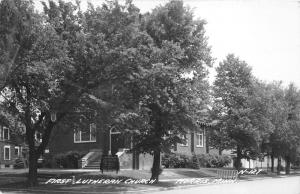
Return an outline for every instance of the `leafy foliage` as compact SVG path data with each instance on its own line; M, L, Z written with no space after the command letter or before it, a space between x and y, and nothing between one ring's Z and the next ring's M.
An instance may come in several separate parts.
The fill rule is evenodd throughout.
M124 112L116 121L119 128L124 128L134 133L134 147L137 152L146 152L154 154L154 158L152 178L158 180L159 170L159 155L162 150L168 152L171 146L181 141L178 135L185 134L189 129L194 131L197 127L196 120L203 116L198 111L205 107L208 97L208 84L205 78L207 74L206 68L211 66L212 60L210 53L210 49L207 44L207 39L204 35L204 30L203 26L205 22L201 20L193 20L192 12L184 6L181 1L171 1L164 6L158 7L151 13L141 17L141 24L140 28L144 34L147 34L148 45L141 47L146 55L138 57L145 62L139 64L138 71L133 80L129 82L126 88L128 92L127 105L131 109ZM189 78L185 77L186 73L191 73L193 77Z
M281 86L281 82L265 83L248 76L248 80L245 80L250 71L244 63L230 55L227 59L217 70L218 74L214 87L214 107L212 116L219 121L212 135L211 141L215 147L221 149L219 150L238 147L235 151L239 157L250 159L255 159L262 154L280 158L285 158L288 166L286 169L288 174L289 163L295 162L298 154L299 144L299 92L296 87L291 84L287 89Z
M163 165L167 168L189 168L198 169L200 164L200 167L206 167L210 168L211 167L216 168L220 168L229 165L231 162L231 157L226 155L224 155L202 154L190 156L188 156L180 154L176 154L172 153L173 154L164 154L162 158L162 165ZM199 165L198 163L199 160Z
M85 155L87 153L83 153L75 151L68 151L70 152L58 154L54 156L55 164L56 162L56 167L63 168L71 168L75 169L79 168L78 163L79 159Z
M215 117L220 121L218 127L219 130L218 135L224 135L226 140L230 140L227 142L222 142L223 146L234 148L236 148L238 159L247 155L247 153L255 151L257 147L257 141L259 137L259 134L252 122L251 118L253 111L250 100L253 93L253 86L252 81L253 79L250 67L243 61L241 61L233 55L228 55L226 59L217 68L217 75L214 84L214 113L216 113Z
M149 14L141 15L136 7L128 0L123 6L116 1L109 1L96 8L90 3L86 12L82 12L78 2L74 4L61 1L57 3L53 1L43 2L44 8L44 13L40 14L34 12L32 2L25 0L17 0L11 1L5 0L0 2L1 16L0 35L1 71L5 72L7 76L1 76L1 94L4 99L3 105L7 111L25 125L30 158L29 174L31 186L36 184L36 164L37 160L47 145L52 131L61 128L69 129L80 128L87 123L100 120L105 127L113 124L124 132L135 133L136 147L141 152L157 153L164 149L168 149L175 142L179 142L177 135L195 127L195 122L201 115L197 110L204 107L208 92L208 84L205 78L207 74L206 66L211 66L212 61L204 29L205 22L201 20L193 20L192 12L184 6L181 1L171 1L163 7L159 7ZM36 145L34 138L36 132L42 133L42 141L41 145ZM184 78L185 73L193 73L192 79ZM153 166L153 173L157 170L157 165ZM53 120L53 113L57 118Z

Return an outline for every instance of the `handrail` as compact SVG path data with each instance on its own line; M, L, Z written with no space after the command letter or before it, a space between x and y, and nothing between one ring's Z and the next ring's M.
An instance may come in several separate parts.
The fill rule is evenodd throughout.
M96 159L100 156L101 156L102 152L92 151L90 151L90 152L86 154L86 155L81 158L81 168L84 168L85 167Z

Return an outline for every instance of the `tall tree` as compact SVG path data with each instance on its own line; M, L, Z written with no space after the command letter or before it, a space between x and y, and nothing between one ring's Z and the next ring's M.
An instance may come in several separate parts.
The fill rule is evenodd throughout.
M272 173L274 170L274 158L277 157L278 161L277 172L280 173L282 167L281 162L281 158L285 159L286 165L286 173L289 174L290 164L296 160L297 152L299 145L299 93L296 87L292 84L285 90L279 81L278 83L266 84L260 97L265 95L267 97L265 101L268 101L269 106L265 108L268 109L262 117L267 119L272 127L272 130L269 131L268 136L263 143L263 148L268 151L271 156L271 167ZM260 107L264 107L261 103Z
M108 77L103 71L104 65L100 59L105 42L101 39L94 41L96 39L83 30L83 21L78 6L60 1L58 6L53 1L49 1L49 8L45 5L45 14L38 14L33 11L33 6L31 1L21 0L7 1L5 0L0 3L1 14L5 14L1 17L1 43L6 43L8 36L11 44L19 50L14 56L13 60L1 60L1 65L6 66L10 66L12 61L14 66L6 78L4 87L1 90L1 94L4 101L3 105L5 109L18 118L26 127L26 138L29 148L29 166L28 181L29 185L37 185L37 160L43 152L47 145L52 131L62 121L66 120L67 116L81 109L89 109L89 103L96 98L97 104L103 107L107 104L102 100L90 95L92 91L99 86L100 81ZM42 133L42 143L37 145L35 141L35 133ZM1 52L8 52L5 44L1 44ZM13 26L7 25L14 20L18 21ZM15 31L12 35L10 31L10 27Z
M295 161L297 156L300 144L300 120L299 116L300 112L300 93L298 89L292 84L290 84L286 90L285 93L285 99L287 107L287 116L283 118L286 118L285 125L282 129L277 131L280 148L279 151L281 152L279 153L285 160L286 164L285 168L286 174L290 174L290 168L291 162Z
M64 66L69 60L66 54L66 50L63 42L59 40L51 26L47 25L42 25L42 18L33 12L33 5L28 1L2 1L0 6L2 10L7 10L3 13L8 17L2 17L2 20L14 20L15 14L10 14L9 10L13 10L16 13L18 21L15 28L15 35L10 37L10 44L16 45L19 49L14 61L15 68L6 79L5 87L1 92L2 96L6 100L4 106L21 120L26 127L26 135L29 148L29 173L30 185L36 184L36 175L37 171L36 162L47 143L45 137L42 144L36 149L34 139L35 132L43 128L48 131L44 137L48 136L55 123L50 120L50 114L49 110L53 110L52 104L48 100L55 98L60 91L58 87L63 74L68 72L68 65ZM2 34L2 42L6 41L7 34L8 30L1 30ZM1 50L6 50L2 46ZM9 61L4 61L4 63L9 63ZM5 26L0 27L5 28Z
M151 179L158 181L160 172L160 155L162 151L168 151L172 145L182 141L178 136L182 135L187 133L188 129L194 130L196 126L196 121L202 115L200 109L202 110L208 98L208 84L205 79L207 75L207 66L211 66L212 60L205 35L204 26L205 22L202 20L194 20L191 10L184 6L182 1L171 1L165 5L155 8L151 13L145 14L142 18L142 23L141 28L145 33L149 34L152 42L148 51L148 62L141 65L139 74L136 80L131 83L130 89L133 100L128 100L136 105L132 112L123 115L121 119L130 129L139 129L135 135L135 149L141 152L147 152L154 155ZM140 126L132 125L128 125L128 123L140 124ZM187 73L193 74L188 78ZM140 122L127 122L135 120Z
M217 74L214 84L214 90L213 92L215 107L219 113L220 127L229 141L227 142L228 148L232 148L236 150L237 156L237 164L236 166L239 170L242 157L249 157L250 154L257 149L257 140L259 135L252 122L251 119L252 110L250 104L250 97L253 93L253 78L251 72L251 68L243 61L231 54L216 68Z
M278 167L280 166L281 148L278 137L279 133L278 132L283 129L286 125L287 109L286 110L287 105L285 99L284 89L281 82L273 82L273 83L257 85L256 89L256 93L260 96L262 103L258 104L260 108L260 110L264 110L264 114L261 116L269 122L270 132L266 135L268 136L264 136L262 144L262 151L267 152L271 157L271 170L274 171L274 160L277 156L279 161ZM264 126L267 128L269 126Z

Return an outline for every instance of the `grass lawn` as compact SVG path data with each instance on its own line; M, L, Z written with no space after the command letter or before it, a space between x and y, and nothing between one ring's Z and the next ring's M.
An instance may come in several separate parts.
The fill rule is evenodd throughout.
M132 180L149 179L152 173L148 170L122 170L118 173L111 171L102 173L98 170L66 169L39 169L38 177L39 185L33 188L26 187L26 182L27 170L25 169L17 170L11 169L5 171L0 174L0 188L4 188L8 191L25 191L30 193L35 191L38 193L51 193L51 191L57 191L65 193L81 192L96 193L100 191L103 192L114 192L135 191L139 191L155 189L167 189L179 185L175 183L177 179L188 178L197 178L212 177L211 173L207 173L205 170L183 169L164 169L163 173L159 176L162 181L156 184L125 184L124 182L120 184L45 184L50 178L61 179L71 179L74 175L76 180L83 179L81 180L91 179L95 180L106 179L119 179L126 180L130 179Z
M38 177L39 185L33 188L26 187L26 183L27 169L16 170L12 169L6 170L0 168L0 188L6 188L6 191L25 191L31 193L51 193L51 191L57 191L65 193L85 193L110 192L139 191L155 189L167 189L184 185L176 184L176 180L181 179L189 179L198 178L212 179L218 175L216 173L217 169L211 168L203 168L199 169L164 169L160 177L160 182L156 184L125 184L124 180L132 179L131 180L149 179L152 173L148 170L122 170L118 173L111 171L102 173L98 170L70 169L39 169ZM59 179L72 179L74 175L76 180L83 180L118 179L122 179L123 182L119 184L67 184L45 184L50 178ZM270 175L260 174L256 176L250 175L251 176L242 175L239 179L243 180L254 179L258 177L268 176ZM191 183L185 185L196 185Z
M74 187L74 185L64 184L49 184L45 185L45 182L51 178L62 179L71 179L74 175L76 180L81 179L120 179L124 180L131 179L135 180L144 179L150 179L152 173L148 170L122 170L117 173L113 171L106 172L105 170L103 174L98 170L66 169L39 169L38 174L38 179L40 184L41 185L37 187L48 188L54 187L57 188L67 188L69 189ZM163 181L154 185L158 186L167 187L174 186L174 184L177 179L188 178L197 178L212 177L212 174L205 171L200 170L188 169L164 169L159 179ZM0 187L7 188L26 188L26 183L27 169L23 169L19 170L10 169L5 171L0 174ZM76 185L76 188L81 187L87 187L91 188L104 186L108 188L112 186L117 188L118 187L124 187L124 184L112 185L99 184L95 185ZM125 187L148 187L152 185L138 184L139 185L125 185Z
M148 170L122 170L117 173L114 171L104 171L103 174L98 170L93 170L71 169L38 169L38 177L46 179L49 178L66 178L70 177L75 176L79 178L96 177L105 178L123 178L144 179L149 179L151 176L151 172ZM211 177L216 174L206 170L201 169L197 170L193 169L164 169L160 177L161 180L166 179L171 179L192 178ZM0 177L26 177L28 169L22 169L18 170L12 169L4 171L0 170Z

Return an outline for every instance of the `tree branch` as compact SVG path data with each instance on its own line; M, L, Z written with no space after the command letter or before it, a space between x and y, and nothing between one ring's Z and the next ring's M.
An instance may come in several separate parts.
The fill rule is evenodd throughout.
M3 86L1 86L0 91L1 91L6 87L7 83L7 77L20 67L22 65L20 65L16 66L16 68L14 70L13 69L11 73L9 73L9 67L8 69L7 76L5 77ZM15 60L19 52L19 50L20 46L18 45L15 53L11 61L11 65L12 67L15 62Z
M34 128L36 131L36 129L41 123L46 115L46 112L42 112L39 116L38 121L34 124Z

